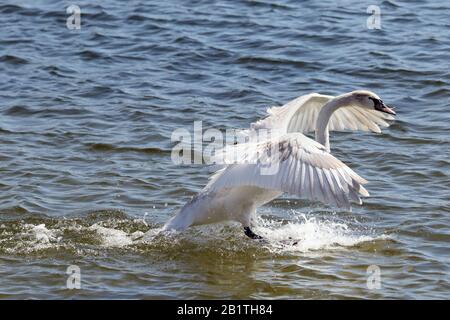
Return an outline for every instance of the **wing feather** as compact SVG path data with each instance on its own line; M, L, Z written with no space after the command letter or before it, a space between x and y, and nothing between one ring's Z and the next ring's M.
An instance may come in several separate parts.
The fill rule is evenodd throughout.
M247 185L289 193L310 200L316 200L339 207L350 207L349 199L359 203L362 196L368 195L362 185L367 182L343 163L329 153L325 151L324 147L313 140L300 133L288 133L278 138L258 143L248 143L227 148L226 152L231 152L238 157L234 163L226 163L226 167L214 175L205 190L214 191L221 189ZM225 155L224 159L229 162L231 157ZM275 170L264 171L268 168L277 168ZM250 158L254 162L247 162Z
M315 131L318 116L321 109L324 105L335 97L316 93L311 93L297 98L280 107L273 107L269 109L267 117L251 124L251 130L265 129L278 130L281 134L293 132L308 133ZM394 119L391 115L374 110L365 109L351 105L340 108L333 113L329 121L328 129L331 131L359 130L364 131L381 132L380 127L388 127L389 123L385 121Z

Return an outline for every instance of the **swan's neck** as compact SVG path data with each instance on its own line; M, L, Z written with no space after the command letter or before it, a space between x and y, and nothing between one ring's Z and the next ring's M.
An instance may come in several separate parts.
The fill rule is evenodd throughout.
M319 113L316 125L315 134L315 140L324 146L328 152L330 152L329 135L328 124L331 117L334 112L341 107L347 104L348 95L343 95L335 98L331 100L322 107Z

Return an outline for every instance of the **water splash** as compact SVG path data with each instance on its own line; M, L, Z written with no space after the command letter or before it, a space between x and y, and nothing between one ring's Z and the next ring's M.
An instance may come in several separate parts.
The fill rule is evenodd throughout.
M351 222L335 221L330 218L309 217L304 214L299 214L297 219L288 222L265 219L259 219L255 231L263 236L269 242L269 249L284 252L307 252L321 250L335 250L344 247L351 247L366 242L390 238L386 235L375 235L372 230L354 226Z
M254 231L263 236L265 240L261 242L249 239L243 234L241 225L235 223L208 225L190 228L182 232L161 232L161 226L142 219L131 218L122 213L104 211L104 213L95 212L84 217L69 219L55 219L47 218L6 221L0 226L0 251L19 254L37 253L46 250L56 250L65 249L78 253L117 249L141 252L158 252L168 254L179 252L220 251L225 254L238 253L258 252L264 254L302 253L316 251L334 250L344 247L351 247L366 242L389 238L384 235L378 235L371 230L363 227L352 221L339 221L331 216L321 217L296 213L288 220L258 218Z
M101 245L104 247L122 247L127 246L133 244L133 241L142 237L145 234L141 231L136 231L130 234L124 231L118 229L110 228L105 227L98 224L95 224L91 226L90 225L89 229L95 231L101 239Z

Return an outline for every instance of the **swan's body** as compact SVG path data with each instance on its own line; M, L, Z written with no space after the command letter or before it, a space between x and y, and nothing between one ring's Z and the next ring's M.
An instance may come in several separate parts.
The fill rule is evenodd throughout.
M244 226L250 226L251 218L255 212L257 207L261 206L282 194L283 192L259 188L252 186L240 186L232 188L225 188L215 191L204 191L200 193L184 206L176 216L165 225L164 229L168 229L183 230L190 226L231 220L240 222Z
M354 91L337 97L314 94L304 95L282 106L268 109L269 116L251 125L251 129L246 131L250 138L249 142L225 148L222 154L225 167L214 174L209 183L200 193L189 202L162 229L183 230L189 226L231 220L242 223L248 236L258 237L249 229L252 217L258 207L272 200L285 192L304 198L318 201L340 207L350 208L350 200L361 204L361 197L370 196L362 185L368 183L347 166L330 154L329 139L329 131L358 130L380 132L379 126L388 126L387 120L394 119L390 114L396 114L383 103L376 94L366 91ZM255 136L262 128L270 131L269 137L262 141L256 141ZM316 142L303 134L314 131Z

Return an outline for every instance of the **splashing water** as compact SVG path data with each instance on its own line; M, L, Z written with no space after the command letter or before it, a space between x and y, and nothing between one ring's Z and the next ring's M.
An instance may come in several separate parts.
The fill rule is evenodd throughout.
M222 250L238 251L247 250L249 246L263 248L274 254L286 252L296 252L303 253L311 251L328 250L335 250L341 247L353 246L366 242L389 238L385 235L374 235L372 231L356 227L349 222L335 221L329 217L324 218L294 213L295 217L287 221L264 218L257 218L254 230L265 238L263 242L254 241L245 237L239 224L235 223L208 225L190 228L182 232L161 232L160 226L152 225L140 219L132 219L125 217L104 217L100 220L89 216L84 218L64 219L42 219L37 222L17 221L2 226L3 231L0 237L0 249L10 253L24 253L37 252L48 249L71 248L78 250L87 247L97 250L119 248L133 250L137 247L150 250L172 250L175 246L179 251L183 245L189 247L218 248Z
M136 231L130 234L124 231L112 228L107 228L102 226L98 224L95 224L88 228L95 231L101 239L102 246L107 247L121 247L133 244L133 241L143 236L145 234L141 231Z
M318 250L334 250L340 247L349 247L357 245L361 243L370 241L390 239L389 235L372 235L370 230L361 230L344 222L333 221L329 218L325 219L320 219L314 216L310 217L304 214L300 214L296 220L286 222L259 218L258 225L254 230L267 239L271 247L276 250L306 252Z

